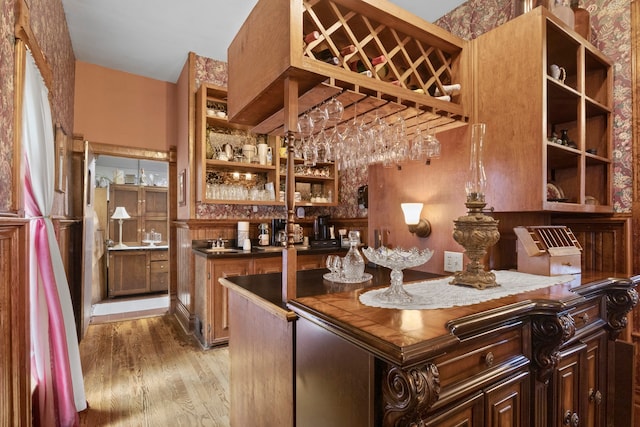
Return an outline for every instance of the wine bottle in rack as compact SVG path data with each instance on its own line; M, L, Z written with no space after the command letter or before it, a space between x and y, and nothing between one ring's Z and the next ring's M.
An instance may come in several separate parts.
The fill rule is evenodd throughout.
M312 42L319 39L320 37L320 33L317 31L312 31L304 36L303 38L304 44L305 47Z
M448 85L442 85L444 92L444 94L443 94L437 86L433 95L437 97L442 95L451 95L454 91L458 91L462 88L460 84L452 84Z
M356 47L353 45L348 45L341 48L340 54L345 57L356 52Z
M317 59L329 63L333 65L339 65L341 61L341 56L345 56L356 52L355 46L351 45L346 46L341 49L340 50L340 56L335 56L332 50L326 46L326 43L323 43L319 49L313 51L313 56Z
M353 71L362 72L368 69L367 65L361 60L355 60L349 63L349 68ZM385 55L381 55L373 58L369 58L369 61L373 67L375 67L380 64L384 64L386 61Z

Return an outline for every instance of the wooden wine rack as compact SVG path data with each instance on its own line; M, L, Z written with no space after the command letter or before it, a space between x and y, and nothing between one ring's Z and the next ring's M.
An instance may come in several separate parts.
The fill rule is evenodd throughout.
M285 122L284 99L285 78L295 79L298 89L297 115L336 96L345 106L344 122L357 118L366 123L380 116L390 123L399 116L406 120L408 132L418 122L440 131L468 124L468 108L471 104L470 89L470 61L466 42L384 0L260 0L229 47L229 116L231 121L251 126L256 133L283 135ZM444 85L461 84L461 90L453 93L449 102L433 96L445 92ZM338 59L340 64L334 65L317 58L318 52L327 49ZM371 78L352 70L349 64L359 60L371 73ZM369 59L382 55L387 59L383 65L373 66ZM355 46L355 51L344 56L339 55L343 47ZM318 38L305 45L304 37L316 31ZM381 78L380 67L385 67L386 76Z

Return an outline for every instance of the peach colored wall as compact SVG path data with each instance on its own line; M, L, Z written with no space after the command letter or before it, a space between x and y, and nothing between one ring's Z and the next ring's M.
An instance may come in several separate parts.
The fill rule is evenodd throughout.
M392 247L414 247L436 249L430 261L416 269L443 274L444 250L463 252L463 248L453 240L453 220L466 213L464 184L468 173L470 130L467 126L436 134L442 146L441 158L432 160L430 165L420 162L408 162L399 170L376 165L369 168L369 230L368 241L373 242L375 229L384 230L387 242ZM425 204L421 215L431 223L432 233L428 238L420 238L410 233L404 219L400 205L404 202L421 202ZM487 207L491 206L490 200Z
M147 78L78 61L76 65L75 96L74 101L75 109L74 132L83 135L85 139L90 141L129 147L164 151L168 151L170 146L177 145L177 121L176 84Z

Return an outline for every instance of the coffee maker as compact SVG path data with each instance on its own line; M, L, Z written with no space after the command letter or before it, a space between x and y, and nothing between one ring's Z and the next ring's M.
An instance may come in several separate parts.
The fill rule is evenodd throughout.
M329 224L329 215L320 215L314 220L313 233L313 237L310 241L310 246L315 247L327 247L338 246L338 241L335 237L334 233L332 233L331 227Z
M284 231L286 237L286 219L272 219L271 224L271 236L270 240L272 246L282 246L282 242L279 240L281 235L280 231Z

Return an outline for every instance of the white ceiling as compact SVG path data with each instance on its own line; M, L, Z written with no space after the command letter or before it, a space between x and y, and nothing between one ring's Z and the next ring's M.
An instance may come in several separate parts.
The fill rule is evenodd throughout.
M175 82L187 58L188 52L192 51L201 56L226 61L227 47L258 0L62 0L74 51L77 60L164 81ZM427 21L432 22L462 4L466 0L392 0L392 2Z

